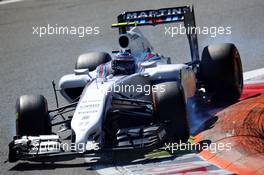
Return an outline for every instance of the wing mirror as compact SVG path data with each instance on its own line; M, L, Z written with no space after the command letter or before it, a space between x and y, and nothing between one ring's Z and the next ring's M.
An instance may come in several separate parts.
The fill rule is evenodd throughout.
M92 80L92 77L89 72L89 71L88 67L87 69L75 69L75 71L74 69L75 75L88 75Z
M141 66L145 68L149 68L157 66L157 62L155 61L148 61L141 63Z

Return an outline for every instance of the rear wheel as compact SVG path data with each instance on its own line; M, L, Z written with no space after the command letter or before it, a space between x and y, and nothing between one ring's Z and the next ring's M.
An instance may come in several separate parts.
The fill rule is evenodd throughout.
M90 52L92 53L83 54L79 56L76 62L75 69L89 69L89 71L92 71L96 69L96 67L102 64L110 61L111 60L111 56L107 53L103 52Z
M232 102L238 100L241 94L243 87L243 74L241 61L239 53L235 45L230 43L226 43L224 44L218 44L212 45L205 47L202 54L201 67L201 76L206 85L206 89L213 94L212 100L218 102Z
M153 93L153 107L158 121L166 123L166 125L168 136L167 141L183 142L187 142L189 138L190 134L189 133L189 129L187 117L186 105L183 90L181 86L178 82L174 81L170 81L172 82L167 82L156 84L156 89Z
M51 127L50 120L48 112L48 108L46 99L41 95L26 95L19 97L19 98L16 103L16 131L18 136L23 136L25 135L30 136L47 135L51 134Z

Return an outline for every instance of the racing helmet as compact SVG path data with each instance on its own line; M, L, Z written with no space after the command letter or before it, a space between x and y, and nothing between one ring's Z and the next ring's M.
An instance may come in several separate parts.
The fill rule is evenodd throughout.
M132 55L128 52L124 51L123 53L122 51L115 54L113 59L112 62L112 66L111 66L114 73L114 75L122 74L123 75L127 75L135 73L135 60Z

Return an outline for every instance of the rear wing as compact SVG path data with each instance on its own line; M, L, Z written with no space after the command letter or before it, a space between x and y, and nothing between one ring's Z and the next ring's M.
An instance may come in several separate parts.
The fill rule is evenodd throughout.
M183 22L186 29L188 29L186 33L189 42L192 60L193 61L199 61L199 57L198 42L197 35L195 31L196 26L195 19L194 10L193 6L179 6L181 7L161 8L163 9L152 10L134 11L128 12L124 12L117 17L117 23L112 24L113 29L114 28L119 28L119 34L123 34L127 31L128 31L130 27L137 26L142 26L151 25L153 26L161 24Z

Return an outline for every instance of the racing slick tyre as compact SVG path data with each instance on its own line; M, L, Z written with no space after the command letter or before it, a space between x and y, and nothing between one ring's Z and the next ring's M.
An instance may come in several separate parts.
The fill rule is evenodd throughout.
M167 138L165 138L165 141L174 141L178 143L181 142L187 142L189 138L190 134L189 131L189 127L187 117L186 105L185 101L184 94L182 87L179 83L175 81L170 81L172 82L166 82L160 83L155 85L157 89L156 89L155 93L153 90L153 108L156 115L158 121L165 123L167 130Z
M241 61L239 53L235 45L230 43L220 44L210 45L204 48L202 55L202 58L200 66L201 73L201 77L205 82L206 86L206 90L213 94L212 101L217 102L233 102L239 99L243 88L243 74Z
M48 108L46 99L41 95L24 95L19 97L16 103L16 128L17 136L26 136L24 135L30 136L47 135L51 134L51 127L50 120L48 112Z
M107 53L103 52L90 52L92 53L83 54L79 56L75 65L75 69L89 69L89 71L92 71L96 69L96 67L102 64L110 61L111 60L111 56Z

